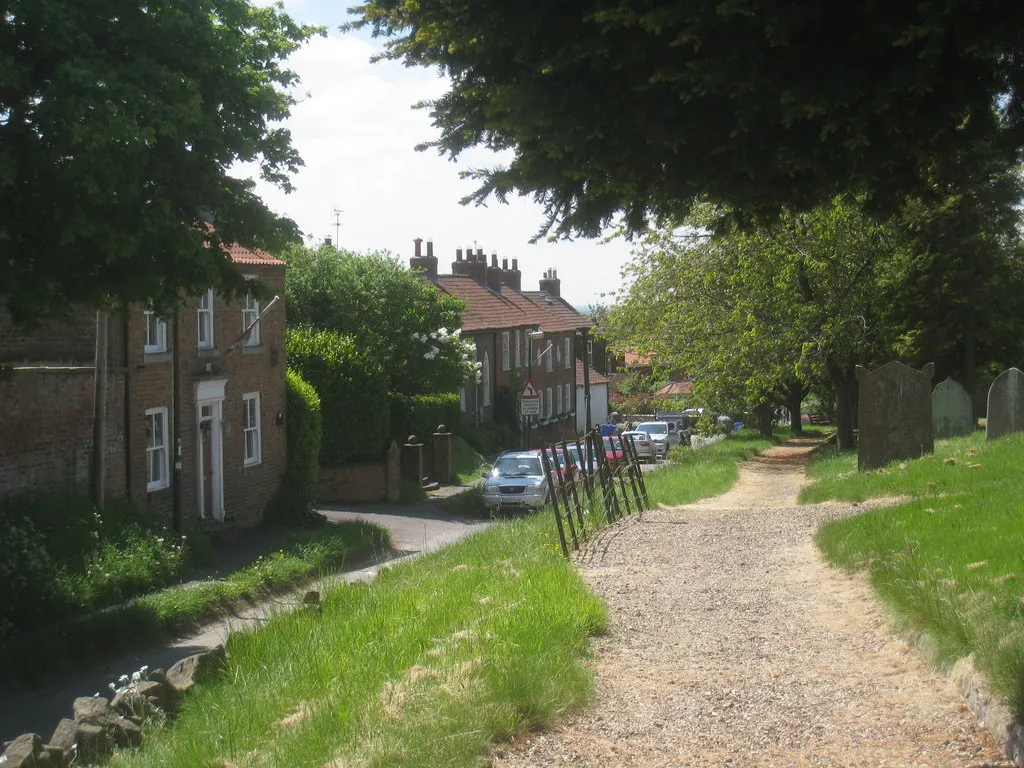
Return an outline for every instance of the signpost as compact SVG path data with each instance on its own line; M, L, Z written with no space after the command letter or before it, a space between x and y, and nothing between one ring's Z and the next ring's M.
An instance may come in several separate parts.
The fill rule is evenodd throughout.
M525 417L534 416L540 416L541 412L540 395L539 391L535 388L532 382L528 380L525 385L520 395L520 409L521 415Z

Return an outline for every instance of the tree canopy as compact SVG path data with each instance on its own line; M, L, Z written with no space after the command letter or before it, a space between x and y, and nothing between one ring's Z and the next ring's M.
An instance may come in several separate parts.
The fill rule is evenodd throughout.
M997 148L1011 166L1024 143L1024 4L1000 0L969 4L937 1L763 3L756 0L637 2L630 0L580 0L573 2L478 0L369 0L355 9L360 19L354 24L389 38L385 56L413 65L437 67L451 79L450 91L427 104L441 137L425 144L453 157L476 145L515 153L508 166L472 172L481 185L467 200L480 202L516 193L531 196L543 205L547 218L542 233L595 235L621 212L629 229L639 232L648 221L678 215L700 197L747 215L774 217L781 209L806 210L844 192L862 193L873 210L895 212L906 194L921 187L933 160L962 153L980 141Z
M385 252L359 254L324 245L315 248L292 246L281 255L287 264L286 295L289 324L333 331L359 341L360 351L388 377L388 389L408 395L454 392L474 373L475 354L460 337L462 301L439 290Z
M74 0L3 0L0 4L0 296L17 321L27 322L64 314L72 304L101 305L140 301L169 306L183 293L193 295L214 285L227 294L243 291L244 280L218 246L220 242L272 247L297 234L294 223L274 215L254 193L254 183L228 174L235 163L257 163L263 179L288 189L288 176L302 164L287 130L273 125L288 116L296 75L281 63L317 30L296 24L277 7L255 8L245 0ZM217 227L212 232L205 223L212 217Z

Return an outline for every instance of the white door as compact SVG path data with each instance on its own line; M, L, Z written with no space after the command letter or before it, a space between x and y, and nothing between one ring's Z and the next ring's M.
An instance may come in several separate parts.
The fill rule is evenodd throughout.
M197 449L198 504L200 517L209 520L222 521L224 517L223 488L222 401L216 400L197 403L198 444Z

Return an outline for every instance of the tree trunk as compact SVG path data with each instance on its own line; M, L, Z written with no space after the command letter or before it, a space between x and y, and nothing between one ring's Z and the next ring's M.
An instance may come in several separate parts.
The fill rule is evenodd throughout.
M967 326L964 333L963 379L962 383L971 398L973 416L977 415L974 409L976 401L976 339L975 314L973 307L968 309Z
M852 366L843 366L827 358L826 367L829 379L832 384L835 395L836 401L837 446L839 450L851 450L855 447L853 419L855 378L853 374Z
M787 385L786 396L786 406L789 411L790 417L790 426L792 435L796 437L803 435L802 426L802 402L805 392L804 388L801 382L793 380Z
M756 419L759 431L761 437L767 438L771 438L773 433L773 419L774 411L770 403L765 402L756 406L755 410L756 414Z

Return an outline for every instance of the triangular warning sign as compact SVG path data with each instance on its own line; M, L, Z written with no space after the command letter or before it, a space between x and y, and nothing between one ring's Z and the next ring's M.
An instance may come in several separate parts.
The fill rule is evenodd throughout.
M532 382L528 380L525 385L521 393L521 397L526 398L535 398L539 397L539 392L534 386Z

